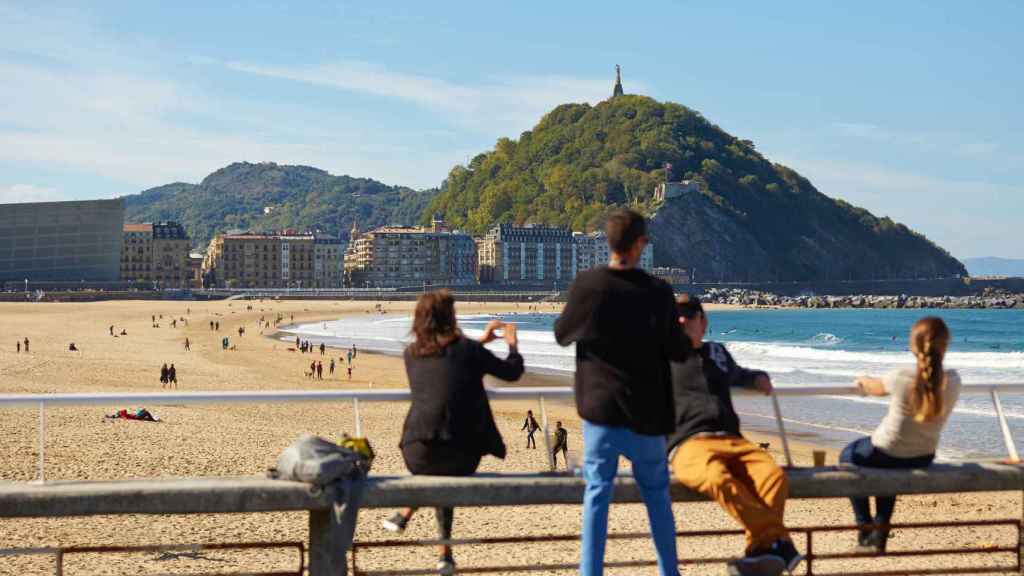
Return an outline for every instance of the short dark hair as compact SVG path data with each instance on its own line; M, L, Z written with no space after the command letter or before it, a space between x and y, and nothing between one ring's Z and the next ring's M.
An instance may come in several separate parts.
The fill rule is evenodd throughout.
M680 315L688 320L694 319L698 314L704 317L705 313L701 301L698 297L685 293L678 296L676 300L677 309Z
M642 215L629 209L617 209L609 215L606 222L606 234L609 247L614 253L623 254L629 251L641 238L646 236L646 222Z

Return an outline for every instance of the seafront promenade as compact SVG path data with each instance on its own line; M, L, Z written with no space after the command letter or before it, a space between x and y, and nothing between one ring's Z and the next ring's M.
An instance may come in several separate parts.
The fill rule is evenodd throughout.
M319 356L289 351L287 344L259 337L258 318L311 322L352 314L375 313L373 305L362 302L299 302L111 302L84 304L1 304L10 343L0 347L0 393L160 393L158 371L163 362L176 363L181 392L313 389L402 389L406 383L399 359L359 353L350 384L343 370L322 381L306 379L302 369ZM287 444L304 431L331 437L353 430L354 412L350 402L332 404L188 405L148 406L163 422L104 421L103 415L128 406L63 407L47 410L46 477L52 481L204 476L224 477L261 474ZM206 543L309 540L308 512L186 516L100 516L84 518L6 519L0 523L0 547ZM459 547L460 567L521 564L534 558L553 563L573 563L579 554L575 541L544 537L553 534L576 534L579 528L580 507L571 505L525 505L506 508L466 508L456 513L456 538L495 536L538 537L532 542ZM291 565L287 552L211 551L200 554L148 553L106 557L94 553L68 558L68 574L140 574L256 571ZM908 497L900 503L899 523L1020 517L1021 491ZM0 456L3 481L30 481L36 477L38 413L33 409L12 409L0 422L6 445ZM526 450L518 433L526 407L537 408L534 401L495 402L496 419L511 453L505 461L486 459L481 472L493 474L544 473L548 467L540 451ZM396 447L405 407L402 403L367 403L360 406L361 421L378 452L374 475L401 475L405 471ZM996 545L1009 537L1006 527L939 528L923 535L913 531L897 531L891 550L913 550L926 542L937 547ZM786 521L797 526L849 524L848 504L843 499L793 500ZM360 551L360 564L375 570L429 567L433 554L426 549L383 548ZM709 502L679 503L674 510L680 530L733 530L734 523ZM682 550L687 558L712 557L739 548L737 536L683 539ZM371 543L393 539L377 526L393 509L366 509L361 515L356 542ZM642 506L624 505L612 510L612 530L624 533L645 531L646 521ZM644 540L613 542L608 559L623 563L651 559L649 545ZM47 559L9 558L0 568L2 574L46 573ZM549 417L562 419L570 431L570 448L580 447L579 425L572 408L552 402ZM434 536L431 514L418 515L403 538L428 540ZM839 553L852 546L853 536L839 534L815 543L816 551ZM812 447L795 439L791 448L796 465L810 465ZM33 344L29 354L15 352L14 342L28 336ZM460 312L499 311L494 305L469 305ZM779 461L784 460L778 440L766 438ZM237 350L221 350L220 341L227 335ZM114 339L107 329L112 325L128 334ZM390 312L401 312L407 304L385 303ZM169 328L170 318L186 318L188 323ZM191 353L182 348L185 336L192 340ZM220 332L210 330L209 321L221 322ZM647 567L618 573L650 573ZM237 337L238 326L246 327L245 337ZM71 340L80 352L66 351ZM687 574L710 573L690 567Z

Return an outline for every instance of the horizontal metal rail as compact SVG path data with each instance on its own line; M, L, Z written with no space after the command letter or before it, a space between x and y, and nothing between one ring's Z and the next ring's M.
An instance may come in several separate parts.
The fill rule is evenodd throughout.
M985 566L938 569L898 569L851 572L847 570L835 574L869 576L892 576L906 574L969 574L1019 572L1021 568L1020 547L1022 525L1019 520L978 520L895 524L888 527L911 530L974 527L1010 527L1016 532L1016 542L1002 546L983 546L971 548L930 548L907 550L887 551L884 557L897 559L927 556L960 555L983 555L987 558L994 554L1006 554L1013 563L1000 566ZM352 542L352 576L416 576L437 573L428 569L362 570L358 566L359 550L385 549L403 547L445 545L455 546L462 545L542 544L556 542L578 542L579 536L575 534L549 534L540 536L475 538L443 540L431 539ZM832 553L818 554L813 551L813 535L817 533L848 532L862 527L854 525L837 526L811 526L789 527L791 533L804 535L807 541L805 555L807 575L827 576L815 571L815 562L856 559L879 558L876 553ZM487 566L459 567L459 573L476 574L505 572L564 571L577 569L577 564L559 563L509 566ZM736 536L744 534L742 530L724 530L679 531L676 538L702 538ZM736 557L715 557L681 558L679 565L701 565L726 563ZM605 568L644 567L657 565L654 560L606 561ZM649 533L608 533L608 540L631 540L649 538Z
M228 391L123 393L117 392L37 394L0 394L0 407L37 407L42 403L49 407L67 406L127 404L177 405L219 403L238 403L249 404L295 402L333 402L358 400L368 402L408 401L411 396L408 389L388 389L366 390L335 389L331 390ZM568 399L573 397L572 387L505 387L488 389L489 398L496 400L522 400L543 397L551 399ZM856 386L779 386L774 389L774 394L779 397L833 396L858 397L862 395ZM994 392L1016 394L1024 393L1024 383L976 383L962 386L961 394L990 394ZM759 392L747 389L734 389L733 394L759 396Z
M354 410L354 429L359 436L362 431L359 402L394 402L407 401L412 397L409 389L371 390L335 390L231 391L125 393L25 394L0 394L0 408L35 407L39 409L38 428L38 481L45 481L45 411L47 407L98 405L148 405L157 406L220 403L241 403L245 404L303 402L331 402L352 401ZM784 420L778 401L778 397L823 396L863 396L859 387L847 386L781 386L774 389L771 400L787 467L793 466ZM999 398L999 393L1024 393L1024 383L976 383L963 386L961 394L988 394L992 399L1009 460L1015 462L1019 461L1018 451ZM489 397L494 400L539 400L545 440L549 434L545 399L569 399L573 397L572 387L508 387L487 389ZM736 393L742 395L759 395L757 391L737 388Z

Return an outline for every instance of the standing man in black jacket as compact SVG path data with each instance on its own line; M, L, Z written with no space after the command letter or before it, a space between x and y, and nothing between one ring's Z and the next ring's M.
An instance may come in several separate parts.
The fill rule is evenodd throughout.
M674 430L675 414L669 371L669 360L684 361L691 348L681 332L671 286L636 267L647 241L645 220L638 213L620 209L609 216L606 231L611 255L609 264L580 273L570 287L567 303L553 330L560 346L576 345L575 399L584 427L583 475L587 484L584 500L580 576L602 576L609 506L620 455L629 459L648 512L661 576L678 575L675 527L671 509L665 437Z
M670 449L675 449L670 463L674 474L682 484L713 499L745 528L747 555L730 565L730 573L761 576L777 576L785 570L792 572L803 558L796 550L783 523L785 501L788 495L788 478L769 454L741 436L739 420L732 403L730 388L735 387L754 389L766 395L772 392L771 379L766 372L740 368L723 344L703 341L709 323L700 300L689 295L681 295L677 301L679 322L697 354L684 362L672 362L671 369L677 415L676 428L669 441Z

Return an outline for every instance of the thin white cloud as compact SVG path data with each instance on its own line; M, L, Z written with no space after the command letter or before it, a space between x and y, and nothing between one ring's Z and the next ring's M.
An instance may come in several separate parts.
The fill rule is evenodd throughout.
M460 84L423 75L394 71L374 63L354 60L342 60L329 63L294 67L269 66L244 62L226 62L223 66L232 71L352 92L402 100L440 112L462 125L489 134L515 135L533 126L541 116L555 106L567 102L598 102L611 95L611 78L594 78L563 75L509 75L491 78L478 84ZM643 92L647 89L643 84L634 82L630 91Z
M55 201L67 200L71 199L66 195L51 187L38 186L29 184L14 184L5 186L0 185L0 203L25 203Z

